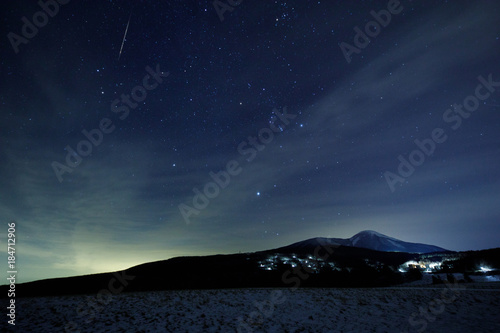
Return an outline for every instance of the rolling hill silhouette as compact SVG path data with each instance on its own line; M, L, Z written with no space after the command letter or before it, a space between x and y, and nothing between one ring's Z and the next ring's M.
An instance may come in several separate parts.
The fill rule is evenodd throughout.
M16 297L69 295L74 294L94 294L104 292L113 294L123 292L180 289L208 289L270 287L290 287L290 281L296 281L299 276L300 287L372 287L393 285L408 281L408 276L398 271L399 266L410 260L451 260L452 264L446 266L449 271L454 268L461 272L475 270L478 265L488 264L492 267L500 267L500 248L480 251L453 252L431 245L408 243L371 231L364 231L348 239L330 238L314 238L275 249L250 253L202 256L179 257L138 265L122 271L61 278L48 279L18 284L16 288ZM6 298L8 286L3 284L0 288L0 298ZM383 251L365 248L369 246ZM401 252L402 249L413 252Z

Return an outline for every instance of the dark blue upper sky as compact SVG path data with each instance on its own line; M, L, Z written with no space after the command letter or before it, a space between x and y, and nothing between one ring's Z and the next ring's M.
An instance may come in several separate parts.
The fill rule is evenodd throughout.
M8 221L16 221L19 280L23 281L120 269L144 262L179 256L264 250L312 237L348 237L368 228L407 241L434 244L454 251L499 247L500 221L500 66L500 3L492 1L352 1L248 1L219 2L203 1L61 1L43 8L35 1L8 1L0 3L2 35L0 54L2 89L0 93L0 216L4 226L0 233L5 241Z

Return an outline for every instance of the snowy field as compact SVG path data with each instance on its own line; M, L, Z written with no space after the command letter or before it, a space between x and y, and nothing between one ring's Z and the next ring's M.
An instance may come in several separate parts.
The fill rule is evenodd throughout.
M118 294L96 302L96 295L30 298L17 298L15 332L317 332L500 332L500 282L486 283L473 283L462 286L420 287L410 286L380 289L250 289L168 291Z

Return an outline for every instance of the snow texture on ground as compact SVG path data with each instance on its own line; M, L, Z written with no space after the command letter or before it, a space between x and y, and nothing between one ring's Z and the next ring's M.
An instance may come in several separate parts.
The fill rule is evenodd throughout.
M409 286L379 289L239 289L217 290L192 290L126 293L100 298L101 304L96 302L96 295L29 298L19 298L16 302L16 321L15 332L313 332L500 332L500 282L459 285L417 287ZM4 318L2 325L7 324Z

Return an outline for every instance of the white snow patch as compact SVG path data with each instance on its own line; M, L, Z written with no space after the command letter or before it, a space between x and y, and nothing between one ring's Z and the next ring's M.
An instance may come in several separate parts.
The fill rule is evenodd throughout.
M234 332L294 332L415 332L422 327L414 325L420 317L409 322L411 315L418 312L419 307L428 308L430 300L441 297L445 286L437 287L407 287L376 289L244 289L216 290L191 290L116 294L92 319L84 313L91 308L85 306L89 296L42 297L38 298L17 298L16 303L16 332L62 332L70 321L74 322L82 332ZM433 315L434 321L427 323L426 332L500 332L498 313L500 306L500 284L487 283L497 289L467 289L460 289L454 302L444 305L443 311ZM273 302L276 292L282 293L279 302Z
M396 242L388 238L387 241L388 242L394 246L398 248L405 248L404 246L399 243L401 242Z

